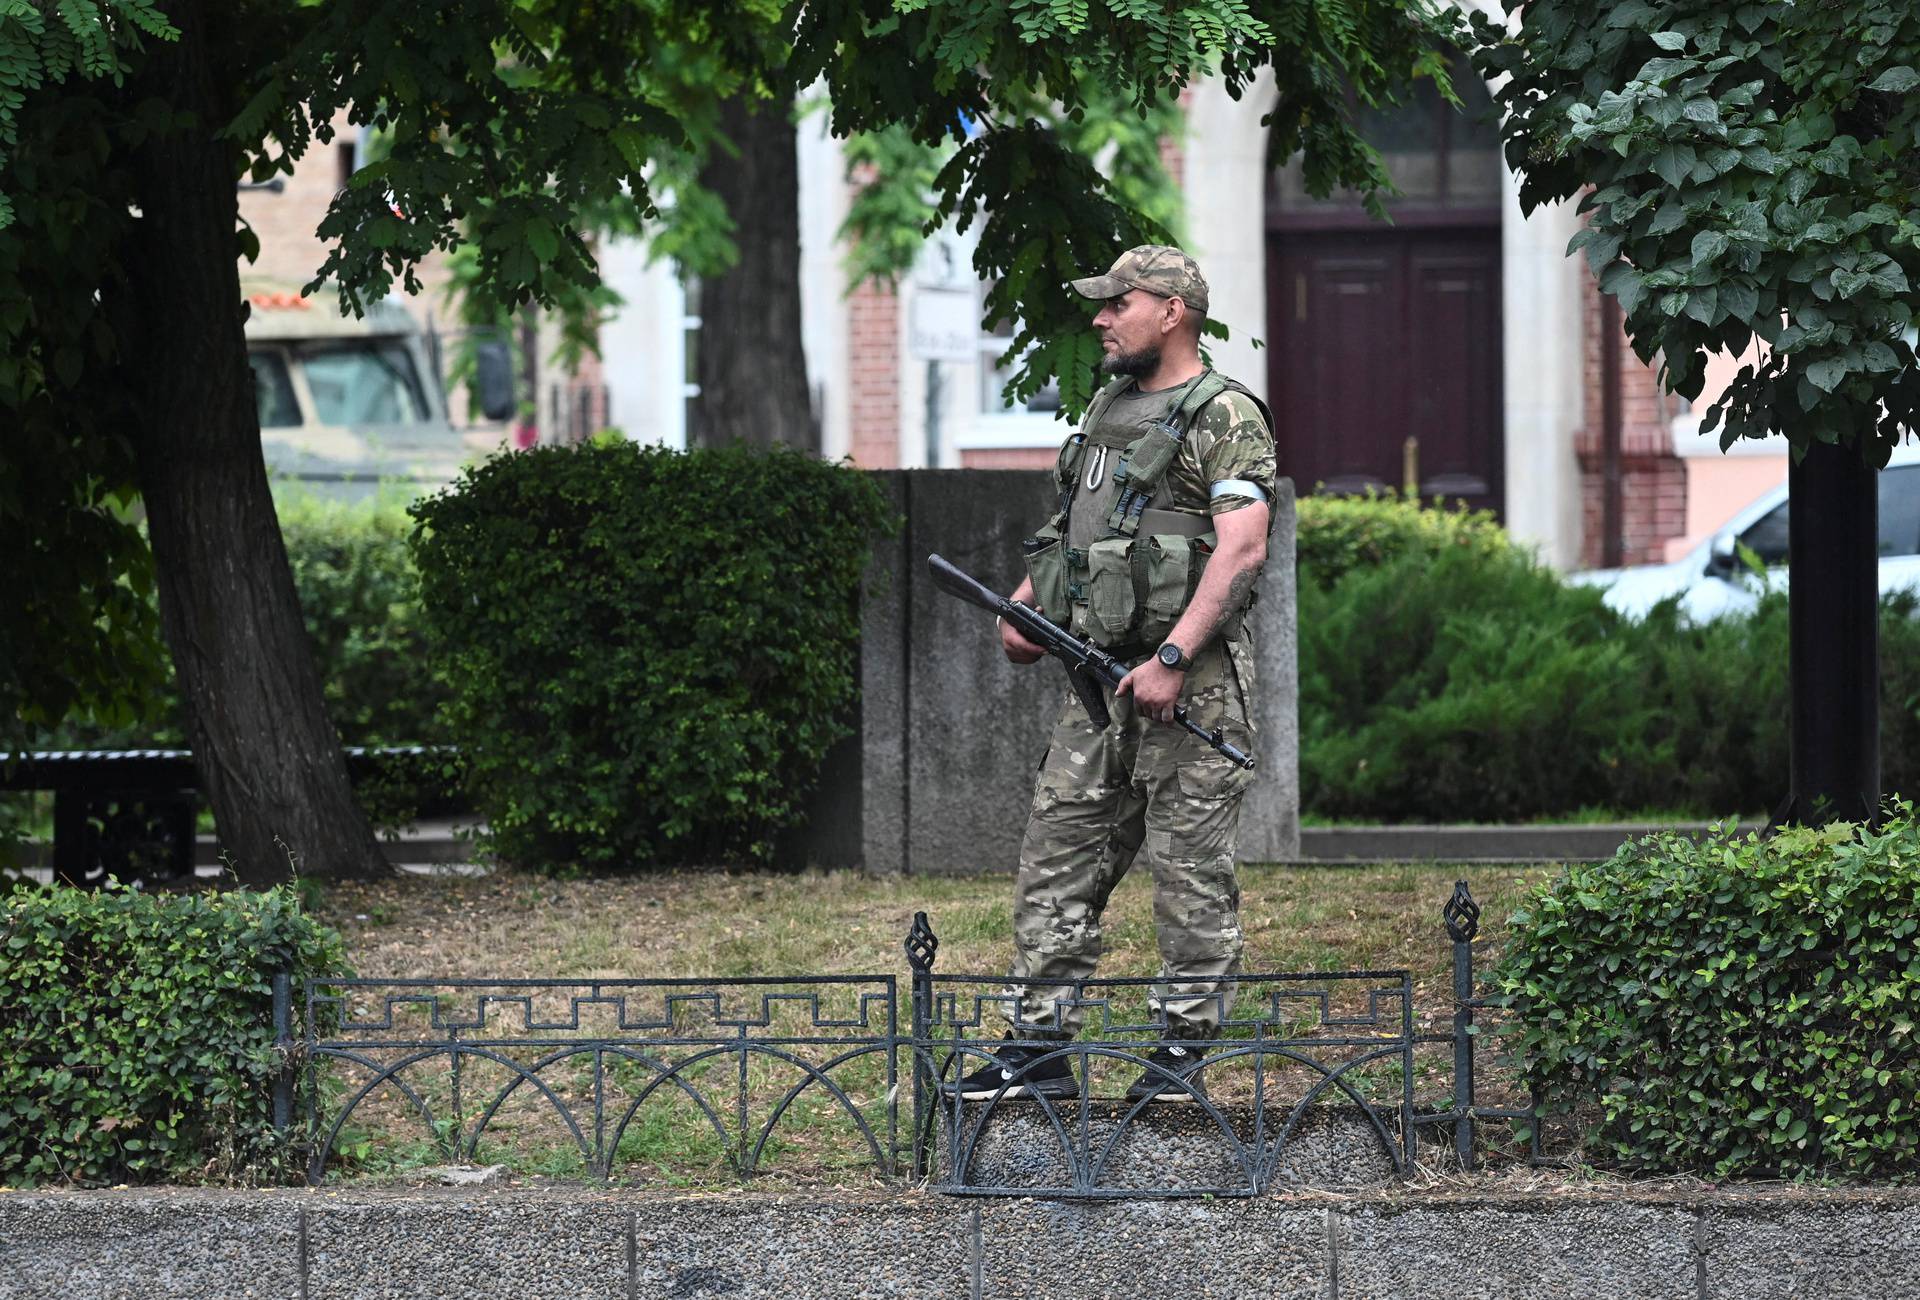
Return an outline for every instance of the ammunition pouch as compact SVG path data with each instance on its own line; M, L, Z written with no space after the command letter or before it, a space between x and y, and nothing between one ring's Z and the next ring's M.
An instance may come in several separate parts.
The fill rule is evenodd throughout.
M1022 542L1023 558L1033 590L1034 602L1048 617L1063 627L1071 627L1074 603L1071 591L1067 548L1059 530L1050 524Z
M1110 650L1149 651L1164 641L1191 602L1215 547L1214 535L1202 517L1157 510L1144 512L1149 522L1157 525L1172 517L1181 531L1157 531L1136 537L1111 537L1096 541L1083 552L1071 550L1048 529L1022 543L1037 602L1050 612L1059 609L1062 626ZM1240 611L1222 622L1218 635L1236 640L1244 624Z

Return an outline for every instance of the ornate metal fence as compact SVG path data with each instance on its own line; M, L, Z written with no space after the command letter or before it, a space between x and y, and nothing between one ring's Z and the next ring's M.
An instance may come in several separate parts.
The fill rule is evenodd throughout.
M356 1140L354 1121L414 1122L419 1141L448 1160L475 1161L488 1134L545 1130L576 1158L555 1163L555 1170L610 1177L626 1163L657 1162L661 1156L726 1165L743 1177L760 1169L783 1119L805 1112L812 1128L840 1128L872 1166L891 1170L900 1159L895 1093L899 1040L895 979L882 975L718 980L351 980L310 983L306 990L306 1059L310 1181L320 1181L331 1158Z
M399 1158L475 1162L503 1146L551 1151L547 1172L610 1178L671 1166L693 1174L724 1169L744 1177L794 1159L813 1171L854 1165L961 1194L1067 1197L1252 1196L1285 1183L1367 1181L1409 1175L1422 1157L1422 1129L1443 1129L1433 1155L1471 1167L1480 1120L1529 1120L1534 1110L1476 1105L1473 945L1480 911L1461 881L1444 912L1454 957L1450 1031L1421 1032L1407 970L1240 974L1216 995L1221 1031L1191 1072L1152 1054L1173 1046L1164 1003L1193 993L1138 979L1077 980L1049 993L1085 1020L1070 1042L1022 1019L1004 978L934 973L938 941L922 913L905 941L911 973L909 1018L903 1033L894 975L635 980L343 980L308 983L297 1033L291 985L276 981L275 1026L287 1066L275 1092L275 1122L290 1128L300 1093L311 1182L344 1156L365 1163L371 1133L414 1132ZM1030 1067L1066 1062L1074 1096L1019 1096L1012 1080L980 1097L963 1098L954 1081L996 1057L1010 1042L1032 1050ZM1419 1109L1415 1078L1451 1085L1446 1106ZM1164 1084L1160 1101L1126 1093L1141 1077Z

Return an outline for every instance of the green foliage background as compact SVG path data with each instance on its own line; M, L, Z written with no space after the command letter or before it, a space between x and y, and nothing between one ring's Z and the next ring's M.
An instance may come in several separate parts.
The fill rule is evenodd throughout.
M1920 835L1910 803L1899 803L1881 831L1844 823L1760 838L1655 836L1625 846L1606 863L1577 865L1540 887L1511 921L1507 948L1492 977L1513 1014L1510 1044L1525 1055L1528 1081L1551 1111L1572 1109L1589 1137L1585 1157L1642 1171L1691 1171L1717 1177L1836 1175L1911 1180L1920 1156L1920 1050L1915 1033L1920 977L1915 951L1920 922Z
M1296 505L1296 553L1302 576L1329 589L1354 570L1375 568L1408 554L1431 560L1458 549L1477 559L1495 560L1519 553L1491 512L1447 509L1438 500L1429 507L1400 495L1372 492L1354 496L1318 495L1301 498Z
M689 453L619 443L541 450L492 460L467 471L452 488L413 506L424 612L452 690L445 726L470 752L471 788L499 851L513 862L590 869L740 856L766 860L778 831L795 823L827 747L847 733L839 717L854 698L859 585L874 531L894 525L889 505L868 475L789 451L706 450Z
M340 936L303 915L291 887L261 893L149 894L131 891L15 890L0 894L0 1002L7 1030L0 1038L0 1184L279 1180L285 1155L271 1129L271 1087L275 1072L270 976L285 970L297 981L346 973Z
M1593 810L1669 810L1701 817L1764 814L1785 794L1788 771L1787 599L1783 593L1764 596L1753 612L1695 626L1671 600L1636 622L1604 608L1599 590L1569 586L1518 549L1485 516L1425 509L1395 497L1372 500L1305 498L1300 504L1299 640L1302 804L1313 815L1385 822L1534 820ZM1902 593L1881 602L1882 785L1885 790L1920 796L1920 600Z
M1668 387L1692 399L1702 394L1706 356L1720 348L1737 357L1757 338L1766 345L1707 412L1702 430L1722 425L1722 443L1779 433L1794 443L1854 443L1877 466L1920 413L1920 372L1910 336L1920 245L1920 11L1904 0L1838 4L1728 3L1724 0L1528 0L1515 31L1475 14L1476 67L1499 84L1507 160L1522 176L1523 207L1576 196L1588 220L1568 251L1583 250L1602 290L1617 297L1637 355L1662 364Z

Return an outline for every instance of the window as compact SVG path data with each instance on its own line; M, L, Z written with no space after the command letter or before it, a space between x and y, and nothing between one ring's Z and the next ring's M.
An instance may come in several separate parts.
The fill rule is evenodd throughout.
M1420 81L1406 102L1385 109L1352 104L1355 123L1363 137L1381 153L1384 168L1401 193L1389 200L1390 209L1491 209L1499 204L1501 167L1496 111L1483 82L1464 57L1455 57L1450 71L1452 84L1464 107L1457 110L1447 103L1429 81ZM1308 193L1299 155L1273 174L1272 207L1283 213L1335 212L1360 207L1357 193L1337 189L1322 200Z
M303 366L319 424L342 426L421 423L429 419L430 411L408 348L400 341L376 341L363 344L317 348L302 354Z
M1763 563L1770 566L1787 563L1789 531L1789 502L1784 502L1748 528L1739 539L1741 543L1755 552Z
M1051 381L1023 404L1011 402L1005 396L1005 386L1018 368L1018 359L1004 366L999 361L1016 333L1015 322L1009 319L993 322L980 337L979 391L979 411L988 416L1031 414L1050 416L1061 407L1057 380ZM982 301L991 290L992 283L982 285Z
M302 421L284 358L276 352L249 351L249 361L253 378L259 423L262 428L298 427Z
M1878 553L1883 556L1907 556L1920 554L1920 465L1886 469L1880 472L1878 484Z
M1882 470L1878 476L1878 554L1882 556L1903 556L1920 555L1920 466L1905 466ZM1768 565L1786 565L1789 552L1789 502L1781 505L1751 526L1740 538L1741 543L1750 548Z
M682 278L683 302L681 325L683 353L682 393L684 412L684 447L700 446L700 435L697 420L701 389L698 379L698 350L701 326L701 283L698 277L690 273L684 273Z

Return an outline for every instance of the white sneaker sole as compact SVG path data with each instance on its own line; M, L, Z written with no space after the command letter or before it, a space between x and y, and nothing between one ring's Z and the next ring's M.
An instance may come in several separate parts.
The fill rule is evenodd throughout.
M986 1101L996 1099L1018 1099L1041 1094L1051 1100L1076 1099L1079 1095L1079 1088L1071 1081L1049 1081L1034 1085L1011 1083L1002 1090L999 1086L959 1091L959 1099L963 1101Z

